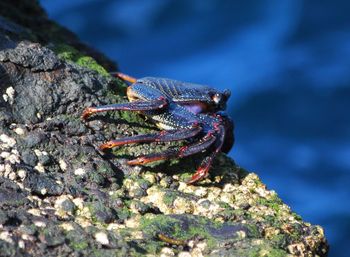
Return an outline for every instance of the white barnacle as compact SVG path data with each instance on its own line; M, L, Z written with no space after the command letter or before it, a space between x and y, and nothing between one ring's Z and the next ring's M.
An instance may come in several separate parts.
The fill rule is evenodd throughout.
M102 244L103 245L107 245L109 244L109 240L107 234L103 232L97 232L95 235L95 237L96 241Z
M1 134L0 137L0 141L3 142L3 146L8 147L13 147L16 143L15 139L10 137L5 134Z
M25 178L27 174L25 173L27 173L26 170L22 169L21 169L17 171L17 176L18 174L19 178L24 179L25 179Z
M59 160L59 165L62 171L66 171L67 169L67 163L62 159Z
M83 168L79 168L75 170L74 173L76 176L82 176L86 174L86 172Z
M3 98L5 102L8 102L9 98L7 94L3 94Z
M4 231L0 233L0 239L7 242L12 244L14 243L12 238L9 232L8 231Z
M6 90L6 94L8 97L8 102L12 105L14 101L14 99L15 91L13 87L8 87Z
M45 173L45 169L42 163L38 162L40 163L36 163L38 164L33 168L36 170L41 173Z

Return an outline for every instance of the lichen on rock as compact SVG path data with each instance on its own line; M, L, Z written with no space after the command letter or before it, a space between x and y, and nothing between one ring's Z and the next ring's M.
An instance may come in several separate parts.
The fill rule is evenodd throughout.
M124 91L127 85L107 74L113 64L86 47L80 52L78 40L69 33L64 43L64 33L54 38L55 28L46 35L39 31L34 17L24 22L24 18L15 18L15 7L5 0L0 5L11 6L11 14L0 18L0 207L0 251L2 256L20 256L24 255L43 256L71 255L92 256L108 255L113 256L175 255L184 256L284 256L289 255L326 256L328 247L321 227L305 222L286 205L281 200L274 191L268 190L256 175L241 168L225 155L221 154L216 158L209 177L196 185L189 185L185 182L193 173L201 154L193 158L161 162L154 166L138 167L128 167L125 160L131 157L155 151L163 151L180 143L126 145L109 153L102 153L97 146L108 139L158 131L155 125L146 121L140 115L130 112L119 112L97 115L85 123L79 118L84 107L127 101ZM33 7L29 9L37 14L37 20L48 23L47 27L60 28L48 19L35 1L30 1ZM23 10L19 7L17 11L23 15Z

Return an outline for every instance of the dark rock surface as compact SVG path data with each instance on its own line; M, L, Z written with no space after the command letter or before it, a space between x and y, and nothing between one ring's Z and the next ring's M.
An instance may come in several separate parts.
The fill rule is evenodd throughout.
M176 254L183 256L245 256L326 255L327 245L322 228L306 223L278 198L275 192L267 190L255 174L244 171L223 154L218 157L209 178L195 186L190 186L183 182L193 173L197 158L164 162L152 167L132 168L125 165L125 159L152 151L161 151L175 144L147 144L124 147L107 154L98 151L98 145L111 138L156 131L155 126L145 121L135 113L119 112L97 115L86 122L81 121L80 116L84 107L124 101L125 84L109 76L105 69L114 69L113 64L87 47L77 48L81 45L72 34L61 28L52 31L56 25L49 21L35 1L25 1L27 6L37 17L16 17L14 10L23 15L23 5L17 9L12 2L4 1L0 5L10 11L0 18L0 256L140 256L147 254L169 256ZM49 33L45 34L42 28L51 29Z

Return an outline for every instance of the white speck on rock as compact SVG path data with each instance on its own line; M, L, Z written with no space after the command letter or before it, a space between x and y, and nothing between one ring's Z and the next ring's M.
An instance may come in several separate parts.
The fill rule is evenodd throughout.
M14 243L12 238L11 237L9 232L8 231L4 231L0 233L0 239L7 242L12 244Z
M66 231L70 231L75 229L74 228L72 224L67 222L65 223L63 223L59 226L62 228Z
M192 257L190 253L188 252L180 252L178 255L178 257Z
M7 94L3 94L2 96L5 102L8 102L9 98Z
M46 227L46 223L45 223L41 221L34 221L34 225L38 227Z
M97 232L95 235L95 237L96 241L102 244L103 245L107 245L109 244L109 240L107 234L103 232Z
M21 169L17 171L17 176L18 174L19 178L24 179L26 176L26 171L22 169Z
M15 172L11 172L8 176L9 179L11 180L15 180L17 176Z
M15 128L14 131L16 134L20 135L24 135L25 133L24 129L17 127L19 128Z
M41 173L45 173L45 169L43 165L41 165L43 164L39 162L34 168L35 169L39 172Z
M10 153L5 151L3 152L1 152L0 157L4 158L2 159L7 159L10 155Z
M174 251L170 248L169 247L165 247L161 249L161 251L160 256L163 257L168 257L175 256L175 255Z
M78 176L82 176L86 174L86 172L83 168L79 168L75 170L74 173L74 174Z
M8 87L6 90L6 94L8 97L8 102L12 105L14 101L14 99L15 91L13 87Z
M40 157L42 154L42 152L38 149L34 149L34 152L37 157Z
M19 157L17 155L13 154L12 154L8 157L8 161L13 164L18 163L20 163Z
M44 188L40 190L40 192L42 195L46 195L47 194L47 190L48 189Z
M0 142L1 140L4 144L2 145L5 147L13 147L16 143L15 139L10 137L5 134L1 134L0 137Z
M12 172L12 168L10 164L8 163L6 163L5 166L5 173L8 174L11 172Z
M24 249L25 248L25 244L23 240L19 240L18 243L19 248Z
M67 169L67 165L65 161L61 159L59 161L59 165L62 171L66 171Z

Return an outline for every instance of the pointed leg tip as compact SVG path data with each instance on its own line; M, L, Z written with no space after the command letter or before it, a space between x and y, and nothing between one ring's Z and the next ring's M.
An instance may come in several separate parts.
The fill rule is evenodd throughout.
M99 148L101 151L105 151L110 149L114 146L112 146L108 143L103 143L105 144L101 144L99 147Z
M196 174L192 176L190 180L185 183L188 185L192 185L201 180L201 178L197 176L196 175Z
M191 185L202 180L203 179L207 177L209 169L208 167L200 167L196 172L191 178L190 180L186 182L189 185Z
M86 120L94 113L93 109L91 107L87 107L89 108L86 108L83 112L81 116L81 119Z
M131 83L134 83L138 80L135 78L120 72L110 72L110 75L116 78L117 78L127 81Z

